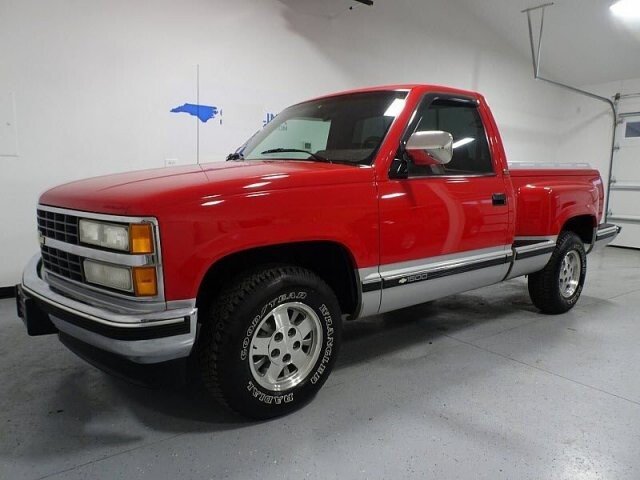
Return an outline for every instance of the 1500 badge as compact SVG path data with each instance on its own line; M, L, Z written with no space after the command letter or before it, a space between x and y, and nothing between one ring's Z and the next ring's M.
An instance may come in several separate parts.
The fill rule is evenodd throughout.
M404 277L398 280L398 283L402 285L407 283L411 283L421 281L427 280L429 274L425 273L421 273L419 274L411 275L407 277Z

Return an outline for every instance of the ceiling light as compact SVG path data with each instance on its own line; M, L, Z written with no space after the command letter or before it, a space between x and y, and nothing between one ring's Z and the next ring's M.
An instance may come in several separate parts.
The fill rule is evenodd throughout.
M640 0L619 0L611 5L610 9L613 14L619 17L626 19L640 19Z
M455 149L468 144L474 141L476 139L468 137L467 137L453 143L452 148Z
M401 99L397 98L393 100L393 101L388 107L384 114L384 116L395 117L399 115L403 108L405 103L405 99Z

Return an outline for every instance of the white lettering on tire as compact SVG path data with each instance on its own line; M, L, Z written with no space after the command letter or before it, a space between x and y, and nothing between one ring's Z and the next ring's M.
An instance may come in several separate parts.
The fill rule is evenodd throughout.
M309 381L313 384L317 383L324 372L331 359L334 338L333 337L334 332L331 314L328 308L324 303L319 308L324 318L327 329L327 340L326 345L321 362L320 363L317 370Z
M252 395L255 398L259 401L269 405L272 404L279 405L283 403L289 403L293 401L294 397L293 392L288 394L282 395L273 395L267 394L263 392L256 387L251 380L248 383L247 389Z

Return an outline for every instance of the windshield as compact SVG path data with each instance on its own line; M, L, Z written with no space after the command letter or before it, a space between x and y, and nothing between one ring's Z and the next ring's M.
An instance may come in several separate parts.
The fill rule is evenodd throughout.
M376 92L342 95L298 104L284 110L237 151L238 156L248 160L258 160L281 159L319 161L344 162L356 164L370 164L395 117L402 111L407 92L401 91L381 91Z

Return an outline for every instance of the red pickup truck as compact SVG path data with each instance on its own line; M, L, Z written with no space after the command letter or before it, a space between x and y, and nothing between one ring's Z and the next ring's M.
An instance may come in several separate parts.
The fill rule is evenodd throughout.
M40 197L37 215L41 251L29 262L17 291L18 313L31 335L57 333L65 345L91 361L121 360L125 367L181 361L200 379L211 395L239 413L259 419L284 414L308 400L326 380L338 354L342 321L386 312L526 275L533 304L546 314L565 313L576 304L584 284L588 252L611 241L621 228L602 223L603 185L599 173L585 166L508 166L497 125L483 97L477 93L430 85L396 85L345 92L312 100L287 108L223 162L114 175L73 182L47 191Z

